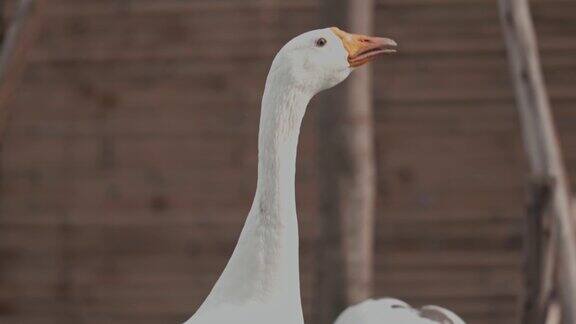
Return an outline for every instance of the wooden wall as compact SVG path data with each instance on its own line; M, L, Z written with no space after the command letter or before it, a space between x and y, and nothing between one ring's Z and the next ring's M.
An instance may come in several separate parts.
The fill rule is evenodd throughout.
M0 211L0 322L8 324L51 323L179 323L193 312L223 269L248 211L255 186L257 130L260 98L267 69L276 50L294 35L319 26L316 0L273 0L52 0L42 36L34 50L23 86L14 100L8 134L1 152ZM526 168L498 20L496 0L378 0L376 26L379 34L395 38L401 45L400 55L374 64L378 169L377 262L375 296L396 296L416 305L435 303L451 307L472 324L509 324L517 321L522 277L520 251ZM546 72L570 172L576 176L576 40L576 2L572 0L538 0L534 7ZM317 200L315 117L314 102L305 121L299 152L297 184L301 239L302 294L307 316L315 309L312 303Z

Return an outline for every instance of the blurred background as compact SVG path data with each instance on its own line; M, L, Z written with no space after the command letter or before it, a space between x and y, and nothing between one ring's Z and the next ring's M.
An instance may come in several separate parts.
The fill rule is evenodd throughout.
M10 102L10 114L0 156L0 322L8 324L45 323L178 323L190 316L205 297L227 262L248 212L256 185L257 140L260 100L268 67L276 51L293 36L322 26L319 0L95 0L53 0L48 3L40 33L31 51L21 85ZM416 305L435 303L456 311L471 324L507 324L518 322L522 277L521 256L527 167L496 0L377 0L374 34L393 38L402 45L399 54L373 63L374 122L377 182L374 296L394 296ZM576 0L537 0L532 2L545 74L569 174L574 182L576 174ZM302 295L306 318L313 315L318 224L317 99L313 100L301 133L297 173L297 199L300 227ZM2 2L9 22L16 1Z

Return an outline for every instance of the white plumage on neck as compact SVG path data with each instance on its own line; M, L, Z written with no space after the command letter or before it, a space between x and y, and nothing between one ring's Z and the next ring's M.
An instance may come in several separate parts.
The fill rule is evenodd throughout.
M298 227L295 198L295 173L298 139L302 120L308 103L313 95L301 87L297 87L290 79L290 74L280 70L272 70L268 77L262 102L258 150L258 177L256 193L251 209L235 249L224 271L200 309L187 323L204 323L235 322L242 323L244 317L252 323L271 321L275 323L299 324L303 323L299 284Z

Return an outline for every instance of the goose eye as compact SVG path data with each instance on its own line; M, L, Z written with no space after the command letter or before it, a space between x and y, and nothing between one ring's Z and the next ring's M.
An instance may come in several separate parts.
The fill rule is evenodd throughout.
M316 46L319 47L323 47L327 42L325 38L320 38L316 40Z

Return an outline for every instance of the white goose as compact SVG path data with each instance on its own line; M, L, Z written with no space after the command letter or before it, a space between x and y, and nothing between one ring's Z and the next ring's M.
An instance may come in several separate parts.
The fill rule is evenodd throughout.
M268 324L304 324L300 295L298 243L298 229L295 200L295 170L298 138L302 119L311 98L322 90L330 88L345 80L354 68L364 64L383 54L395 52L396 43L389 39L350 34L333 27L307 32L293 39L284 46L275 57L267 78L262 103L259 138L258 173L257 188L252 206L235 249L226 267L207 298L186 324L229 324L233 323ZM420 316L426 312L412 310L401 302L387 299L379 301L369 301L346 310L338 320L337 324L436 323L459 323L442 320L450 317L442 316L440 321L431 321ZM392 319L405 319L400 322Z

